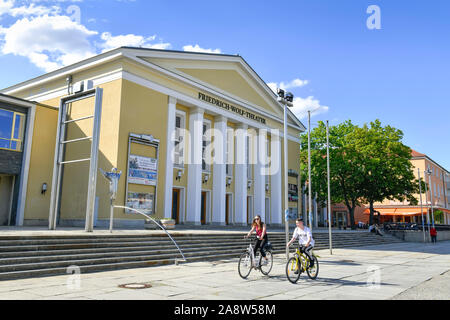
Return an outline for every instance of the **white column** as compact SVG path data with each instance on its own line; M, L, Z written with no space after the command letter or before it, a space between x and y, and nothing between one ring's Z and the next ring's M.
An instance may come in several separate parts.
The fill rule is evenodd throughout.
M189 147L188 181L187 196L187 219L186 223L190 224L201 225L201 199L202 177L202 147L203 125L203 116L204 112L203 109L195 108L190 112L189 123L190 142Z
M246 139L248 126L244 124L240 124L236 129L235 133L236 141L235 145L236 147L235 156L236 154L235 167L235 223L239 225L247 225L247 172L245 163L246 149Z
M254 170L254 200L255 215L260 215L263 222L267 222L268 217L265 217L265 172L264 163L267 157L266 151L266 145L267 141L266 134L266 130L260 129L257 131L258 135L254 137L253 148Z
M271 202L272 224L277 224L281 225L284 220L284 213L282 209L282 169L281 162L282 164L281 153L281 141L279 136L272 134L271 137L271 160L272 162L271 167L276 169L271 171ZM274 165L275 162L279 165Z
M166 158L165 188L164 193L164 218L171 218L172 214L172 206L173 184L173 169L174 165L173 162L174 140L175 126L176 104L177 100L172 97L168 97L168 113L166 141L167 141Z
M215 118L214 127L214 139L213 146L214 150L213 177L213 219L212 223L218 225L226 225L225 216L226 202L226 162L227 130L227 118L220 116Z

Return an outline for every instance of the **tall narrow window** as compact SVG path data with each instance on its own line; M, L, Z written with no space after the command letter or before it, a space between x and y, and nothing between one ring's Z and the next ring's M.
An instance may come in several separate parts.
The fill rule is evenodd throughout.
M0 149L4 149L21 152L23 147L23 141L25 122L25 116L24 114L4 109L0 109Z
M246 135L246 162L245 162L247 170L247 178L248 180L252 180L252 167L250 163L250 156L251 144L251 140L249 135Z
M226 150L226 175L228 176L232 176L233 174L232 160L233 152L232 153L233 147L233 140L234 136L232 128L228 127L227 128Z
M177 112L176 117L175 130L174 153L174 165L177 167L184 167L184 147L185 143L184 140L185 118L183 114Z
M206 151L208 146L211 142L211 125L209 121L207 123L206 120L203 124L202 146L202 170L205 171L210 172L211 170L211 154L206 154Z

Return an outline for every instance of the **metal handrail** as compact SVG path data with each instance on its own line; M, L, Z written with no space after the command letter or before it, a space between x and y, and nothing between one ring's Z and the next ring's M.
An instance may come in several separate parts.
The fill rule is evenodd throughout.
M187 261L184 255L179 247L175 241L170 235L164 227L162 226L152 218L146 214L136 209L124 206L114 205L114 209L115 208L127 209L138 213L146 217L152 221L157 225L165 232L175 245L179 251L183 258L183 260L180 260L185 262ZM177 259L176 259L175 260L176 265L178 261Z

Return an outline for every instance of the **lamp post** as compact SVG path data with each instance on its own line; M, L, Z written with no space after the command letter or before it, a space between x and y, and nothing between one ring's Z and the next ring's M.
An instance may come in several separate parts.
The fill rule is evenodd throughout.
M327 119L326 123L327 141L327 177L328 195L328 199L327 204L328 204L327 208L328 214L328 221L329 235L329 239L330 255L332 255L332 242L331 221L331 200L330 179L330 164L329 143L329 122Z
M311 188L312 190L311 175L311 111L308 111L308 203L309 201L308 210L308 214L309 226L312 232L312 193Z
M422 222L423 232L424 242L426 242L425 228L424 223L423 211L422 196L421 180L420 169L418 169L419 186L420 194L420 202L421 210Z
M288 138L287 129L287 107L293 107L293 98L294 98L293 94L289 92L285 93L285 91L281 89L278 89L278 97L279 95L278 101L283 104L284 108L284 140L283 138L284 144L284 182L285 198L284 196L285 204L285 225L286 247L286 259L289 260L289 249L287 245L289 241L289 213L288 190L288 151L287 136Z
M427 208L427 222L428 230L428 234L429 236L430 228L430 222L428 210ZM428 204L428 191L427 184L426 182L425 184L425 189L426 201L427 206ZM424 173L424 177L425 183L426 181L426 176L427 172L425 170Z
M432 225L433 229L435 226L434 216L433 201L433 195L431 181L431 175L432 173L430 169L429 169L425 172L427 173L429 178L430 194L430 205L431 209Z

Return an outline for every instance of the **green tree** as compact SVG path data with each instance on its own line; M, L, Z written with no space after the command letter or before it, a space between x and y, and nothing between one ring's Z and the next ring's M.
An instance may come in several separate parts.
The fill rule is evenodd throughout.
M370 205L370 223L373 223L374 207L374 202L381 202L387 199L408 200L412 204L416 204L417 200L413 195L419 193L419 184L414 175L411 162L411 149L402 144L403 133L399 130L389 126L381 127L381 121L377 120L360 128L348 121L336 126L330 126L330 169L331 199L332 203L345 203L350 216L350 225L355 228L354 212L356 207L366 204ZM311 173L313 194L317 194L318 201L323 205L327 200L326 127L322 121L311 133ZM300 157L301 163L302 181L308 181L308 137L305 133L301 138L302 149Z
M378 119L377 120L370 123L370 127L366 124L361 128L357 127L350 135L349 142L354 150L357 150L357 161L361 164L363 172L365 176L361 191L361 202L365 204L369 204L370 212L369 224L373 224L374 210L374 203L389 200L407 201L413 205L417 205L418 201L414 195L419 193L419 181L415 178L411 161L411 149L402 143L403 135L402 131L388 125L383 127Z
M364 180L364 176L357 161L355 150L351 148L348 139L351 133L355 130L356 126L350 121L345 122L329 128L330 132L329 138L330 146L330 168L331 174L330 178L331 200L332 203L344 203L348 208L350 215L350 224L354 227L354 214L355 208L361 204L360 200L361 196L361 186ZM326 127L323 122L319 122L317 127L312 130L311 135L311 177L313 194L317 194L317 200L323 205L327 200L328 195L327 186L326 133ZM301 163L302 181L308 181L308 140L307 133L301 136L302 151L300 157Z

